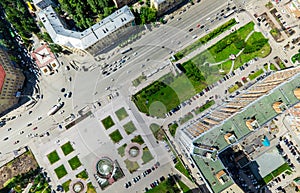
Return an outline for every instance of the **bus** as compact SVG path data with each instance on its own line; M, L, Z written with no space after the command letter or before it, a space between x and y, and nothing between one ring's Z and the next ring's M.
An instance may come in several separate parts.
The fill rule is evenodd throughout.
M224 18L226 18L233 14L233 13L236 11L232 10L228 12L224 15Z
M124 54L132 50L131 46L130 48L125 49L121 51L121 54Z
M49 111L47 114L48 116L53 115L60 109L63 107L64 103L65 102L62 102L57 105L54 105Z

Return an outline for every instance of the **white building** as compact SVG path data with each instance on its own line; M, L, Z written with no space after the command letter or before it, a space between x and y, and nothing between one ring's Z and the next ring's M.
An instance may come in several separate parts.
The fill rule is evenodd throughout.
M33 4L35 5L37 9L43 9L51 5L52 6L56 5L51 1L53 0L33 0Z
M125 6L110 15L91 27L81 32L67 29L65 25L62 21L60 17L54 10L52 6L48 6L39 12L38 15L43 24L54 43L76 50L76 49L85 50L91 54L95 55L101 51L115 43L120 37L125 36L133 31L136 28L130 27L135 25L134 20L135 18L128 6Z

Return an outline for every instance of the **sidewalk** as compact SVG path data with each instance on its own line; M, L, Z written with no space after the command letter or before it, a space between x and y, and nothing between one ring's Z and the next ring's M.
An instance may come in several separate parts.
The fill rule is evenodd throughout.
M198 55L200 53L206 50L210 47L215 44L222 39L227 36L231 34L233 30L234 30L238 29L246 24L251 21L252 21L251 18L247 17L246 16L247 20L244 20L244 19L226 31L222 33L216 37L200 47L194 51L189 54L178 61L176 62L181 63L183 63ZM246 13L239 13L239 15L244 14ZM228 20L232 18L233 17L229 17ZM204 36L208 34L208 33L204 35ZM244 16L241 17L244 18ZM209 34L211 32L210 30ZM234 16L236 16L235 14ZM236 20L238 20L237 18ZM201 37L203 37L202 35Z

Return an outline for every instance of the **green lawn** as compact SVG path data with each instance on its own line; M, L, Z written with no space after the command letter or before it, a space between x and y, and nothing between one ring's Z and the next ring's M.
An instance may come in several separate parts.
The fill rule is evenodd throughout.
M184 193L186 193L190 191L190 188L181 181L178 181L178 183L181 188L183 192Z
M179 121L180 125L184 124L185 123L194 117L194 116L190 111L189 113L180 118Z
M118 131L120 130L116 130L110 134L109 135L113 142L116 143L117 143L123 139L123 138L120 132Z
M294 64L297 60L299 64L300 60L300 52L298 53L294 55L293 55L291 59Z
M160 132L160 126L158 124L154 123L153 123L148 127L150 127L150 131L151 130L153 134L156 139L159 139L159 136L158 136Z
M290 166L286 163L285 163L273 171L268 175L263 178L265 179L263 179L266 184L272 180L273 178L274 176L274 178L278 176L282 173L286 171L291 171L291 170Z
M47 155L48 159L51 165L52 164L56 162L60 159L56 151L54 149L54 151Z
M171 124L168 126L170 134L174 137L176 132L177 127L178 129L178 124L176 123L172 123L174 124Z
M228 91L230 93L232 93L235 92L238 88L239 90L239 86L236 84L235 84L229 88Z
M127 116L128 118L128 115L124 107L121 108L115 112L115 113L119 120L120 121L126 118Z
M257 77L264 73L263 69L260 69L256 71L248 76L250 80L253 80Z
M208 109L213 105L215 104L215 101L213 100L211 100L209 101L203 105L199 107L196 107L195 111L194 111L196 115L197 115Z
M137 87L139 84L145 80L146 80L146 76L142 75L140 76L134 80L132 82L133 86Z
M153 157L151 153L148 148L149 147L144 147L143 150L142 161L143 159L143 164L145 164L154 159L153 158Z
M285 69L286 67L284 63L282 62L281 62L277 65L279 65L280 69Z
M123 126L125 130L125 131L127 134L128 135L129 135L135 131L136 129L136 128L132 121L129 122L124 125Z
M162 182L157 186L153 188L146 192L149 193L179 193L180 191L180 189L178 188L176 183L173 178L166 178L166 180ZM185 191L185 190L189 190L187 186L183 184L183 182L179 181L179 180L177 181L181 188L182 190L183 188L183 193L190 193L189 191Z
M181 161L179 161L175 164L175 168L188 178L191 179L190 175L188 171L184 166Z
M270 43L263 44L265 45L254 46L254 45L259 43L260 42L264 42L268 40L263 36L263 34L259 32L254 32L249 38L247 42L246 43L245 49L251 48L254 49L253 52L249 53L246 53L245 50L235 59L235 62L234 69L236 69L243 65L245 63L256 57L263 58L267 56L271 53L271 48L269 44ZM255 48L252 48L253 47Z
M244 51L234 60L234 69L236 69L246 62L256 57L266 57L271 52L271 48L264 36L259 32L254 32L245 43L245 39L254 29L254 23L250 22L222 39L205 51L197 55L190 60L181 64L184 72L175 78L172 74L167 74L161 78L132 96L132 99L140 111L148 115L163 118L165 117L165 113L171 110L177 106L182 102L188 99L203 90L208 85L213 84L224 76L224 73L229 72L232 62L227 60L231 54L236 54L244 48ZM215 64L213 63L225 61L221 64Z
M62 186L65 192L68 192L69 190L69 186L71 182L70 178L69 180L63 183Z
M82 165L78 157L76 156L72 158L73 159L68 160L68 162L72 170L74 170L81 166Z
M174 55L177 60L181 59L182 58L190 53L194 51L200 47L204 44L216 37L222 33L229 29L236 24L236 23L235 19L232 19L218 27L208 34L202 37L195 42L190 45L186 47L182 50Z
M127 145L128 144L125 144L123 145L118 148L118 152L121 157L123 157L125 154L125 149Z
M62 152L63 150L64 155L67 155L74 151L74 150L71 144L69 143L71 142L69 142L65 143L65 144L61 146Z
M87 170L84 170L82 171L75 176L78 178L80 178L85 180L88 179L88 175L86 171Z
M55 169L54 170L58 178L59 179L65 176L67 173L66 169L65 169L64 165L62 165L60 166Z
M88 188L86 193L97 193L95 188L94 187L90 181L87 185Z
M277 71L278 70L275 65L271 63L270 66L270 70L275 71Z
M271 9L275 6L269 1L265 6L266 8Z
M180 104L180 102L184 101L193 96L198 92L199 92L205 87L198 83L198 87L194 87L193 83L185 75L181 76L175 77L170 73L169 73L145 88L140 91L133 96L132 99L135 103L140 111L149 115L160 117L162 118L165 117L165 113L169 111Z
M109 116L107 117L101 121L102 123L105 128L105 129L109 129L110 128L114 125L115 125L115 124L112 119L111 116Z
M144 141L141 136L142 135L137 135L139 136L135 136L132 140L131 138L131 142L133 142L137 143L141 145L145 142Z
M179 191L178 187L177 187L175 182L171 183L167 181L169 181L168 177L166 180L162 182L157 186L153 188L146 192L149 193L179 193Z
M137 169L138 171L139 166L137 162L133 162L128 160L127 158L124 162L125 162L126 167L130 173L132 173L136 171Z

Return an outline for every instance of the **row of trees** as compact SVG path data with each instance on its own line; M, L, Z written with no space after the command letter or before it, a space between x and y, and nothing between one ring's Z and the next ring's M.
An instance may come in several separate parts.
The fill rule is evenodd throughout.
M131 10L135 17L136 18L135 21L137 25L141 24L143 25L148 23L155 22L157 18L157 10L154 9L150 7L146 6L142 6L139 11L131 9Z
M28 183L34 182L35 184L39 183L42 178L43 178L44 182L45 182L44 178L40 175L41 169L39 168L35 168L37 169L31 169L26 173L20 174L14 177L4 188L0 189L0 193L5 193L10 192L10 191L13 187L15 191L18 192L22 192L23 189L27 187ZM34 180L37 178L38 176L38 180Z
M93 25L94 23L111 14L115 9L113 2L114 1L108 0L89 0L85 1L79 0L59 0L60 5L55 10L62 14L62 10L66 11L72 18L79 29L82 30L86 29Z
M29 40L32 36L32 32L34 33L38 33L39 29L35 22L34 18L32 17L27 8L23 0L1 0L0 3L4 10L8 21L11 23L23 40L25 44L29 44L30 40Z
M185 75L192 81L196 82L200 82L205 81L205 78L199 68L190 60L182 64L183 68L184 66L185 71Z

